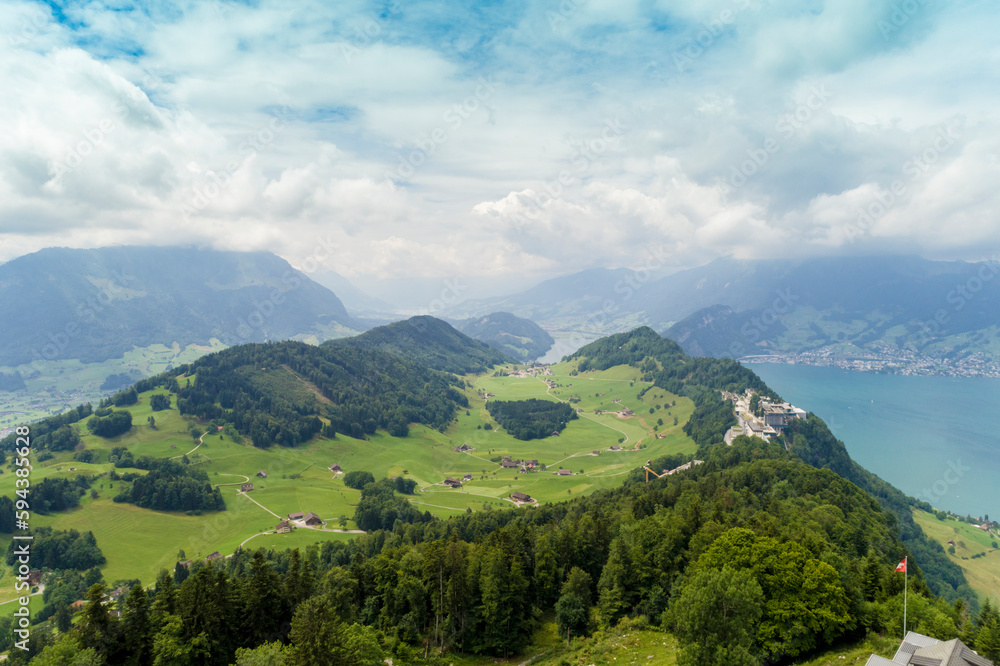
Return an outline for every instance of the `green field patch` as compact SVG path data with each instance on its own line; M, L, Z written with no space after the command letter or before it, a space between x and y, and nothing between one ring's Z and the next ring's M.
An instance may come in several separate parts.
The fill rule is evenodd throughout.
M993 543L1000 543L1000 539L970 524L948 516L943 520L938 520L934 514L914 509L913 515L916 521L928 536L942 545L951 560L961 567L970 586L979 593L988 596L994 604L1000 603L1000 550L993 547ZM955 553L951 554L949 540L955 542Z
M262 548L280 551L297 548L303 550L309 546L327 541L346 541L358 535L354 534L322 530L296 529L290 533L280 534L264 534L253 538L243 546L247 549L255 549Z

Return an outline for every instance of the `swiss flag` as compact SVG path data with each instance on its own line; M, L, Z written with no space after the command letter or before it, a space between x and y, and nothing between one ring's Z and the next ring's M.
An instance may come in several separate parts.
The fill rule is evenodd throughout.
M905 559L899 563L895 569L895 572L906 572L907 570L907 558L903 558Z

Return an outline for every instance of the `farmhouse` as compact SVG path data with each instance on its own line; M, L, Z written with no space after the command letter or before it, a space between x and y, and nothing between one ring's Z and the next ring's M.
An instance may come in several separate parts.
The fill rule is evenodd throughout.
M631 409L627 408L623 408L622 410L618 412L619 416L622 417L629 417L634 415L634 413Z
M320 517L314 512L309 512L303 516L305 524L311 526L321 525L322 521Z
M571 475L573 474L571 470L565 469L560 469L553 473L553 474L564 476Z
M220 559L223 557L218 551L216 551L211 554L205 558L205 562L210 562L215 560Z
M464 452L473 450L473 448L464 443L460 446L458 446L454 447L454 451L457 452Z
M471 473L466 473L464 476L464 480L467 481L471 481L473 477Z
M253 490L253 483L242 483L239 491L245 493Z
M339 464L335 464L331 466L330 466L329 470L334 473L340 473L342 470L340 465Z
M28 581L29 586L33 586L38 585L41 581L43 573L41 570L32 570L28 572Z
M612 451L620 451L623 449L618 445L612 445L609 450Z
M534 501L529 495L522 493L518 491L511 492L511 497L515 502L520 503L529 503Z
M276 533L280 534L292 532L292 526L290 522L283 520L277 524L275 529Z
M501 467L504 469L516 469L518 465L513 461L508 459L501 462Z
M302 512L295 512L293 513L289 513L288 515L288 519L293 520L300 520L304 517Z
M462 483L456 479L452 478L447 478L444 480L444 484L452 488L458 488L462 487Z

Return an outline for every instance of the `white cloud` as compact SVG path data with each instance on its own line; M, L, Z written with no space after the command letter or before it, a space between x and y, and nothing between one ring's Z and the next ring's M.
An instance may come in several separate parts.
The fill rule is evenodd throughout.
M637 249L654 242L672 250L679 266L723 255L750 256L859 251L897 245L936 256L975 257L1000 247L997 228L998 54L992 30L994 6L960 2L942 12L915 0L916 10L894 17L895 6L870 0L792 5L736 0L650 6L643 3L564 3L554 17L544 8L403 3L382 14L366 4L191 3L172 9L112 10L97 2L66 9L67 20L57 22L46 5L0 0L0 27L11 38L0 44L0 117L0 261L50 245L90 246L114 243L197 243L235 249L268 249L302 266L324 245L324 268L355 276L546 275L597 265L634 265ZM930 145L941 127L956 127L961 134L928 170L911 180L904 165ZM845 234L863 208L899 178L908 190L859 234ZM754 156L743 184L731 180ZM830 93L815 103L816 89Z

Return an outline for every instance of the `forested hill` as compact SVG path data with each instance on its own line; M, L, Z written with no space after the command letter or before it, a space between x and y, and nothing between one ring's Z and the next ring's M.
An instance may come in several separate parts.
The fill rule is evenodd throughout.
M330 437L340 432L358 438L373 434L379 426L395 436L406 436L409 423L419 423L443 430L453 419L458 408L468 406L468 400L457 387L462 380L407 359L378 350L343 345L315 347L304 343L288 341L279 343L249 344L230 348L137 384L140 391L162 384L177 392L177 407L183 413L206 419L224 419L262 448L272 444L295 445L320 433ZM176 378L196 374L194 383ZM319 417L330 420L324 426Z
M284 259L267 252L246 253L170 247L111 247L92 249L50 248L0 264L0 321L4 321L4 334L0 340L0 365L13 366L39 359L80 359L86 362L98 362L120 356L135 346L207 344L214 337L229 345L312 334L325 338L359 329L335 294L291 267Z
M555 343L551 335L532 320L519 317L507 312L495 312L484 316L472 318L462 322L457 326L461 332L478 340L486 342L502 352L522 361L533 360L543 356Z
M353 337L329 341L322 346L337 347L347 346L380 350L398 355L434 369L459 374L483 372L495 365L515 362L515 360L484 342L476 340L458 331L446 322L430 316L416 316L409 319L375 328Z
M736 422L731 403L720 396L720 390L739 392L751 388L768 397L778 397L759 377L733 359L690 357L674 341L661 337L648 327L603 338L582 348L567 359L579 359L578 370L601 369L624 364L643 370L643 378L666 390L693 398L696 408L684 429L699 445L698 458L705 457L710 448L722 445L726 430ZM872 495L895 517L898 536L908 547L917 565L924 569L929 587L936 593L950 600L962 596L970 599L975 597L960 568L950 561L940 545L928 539L912 518L912 507L932 508L906 495L851 459L843 443L835 438L823 421L811 413L807 419L794 421L780 440L787 449L812 466L830 469Z

